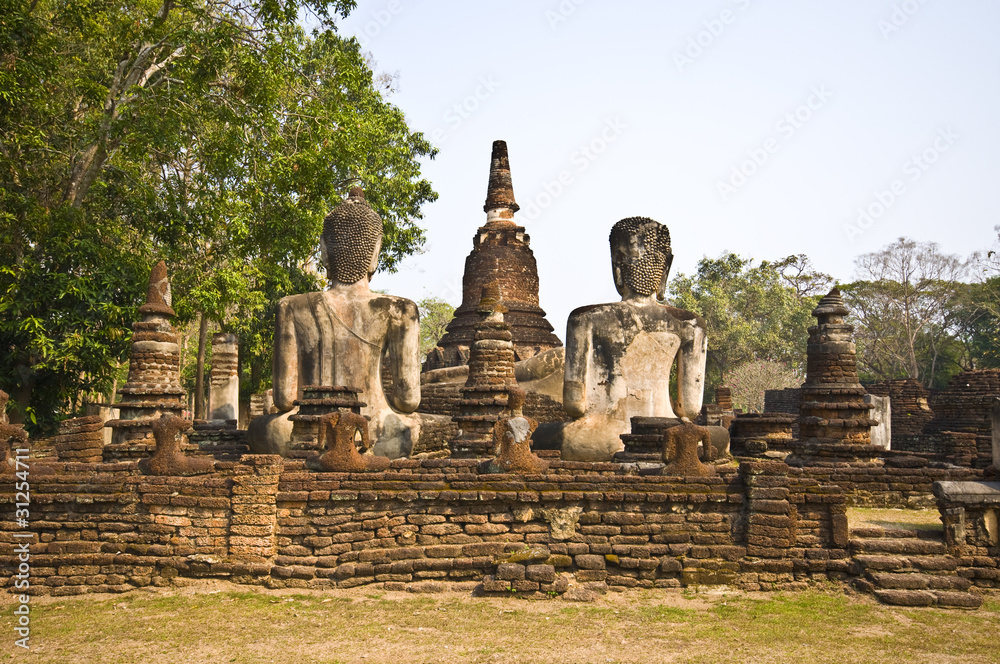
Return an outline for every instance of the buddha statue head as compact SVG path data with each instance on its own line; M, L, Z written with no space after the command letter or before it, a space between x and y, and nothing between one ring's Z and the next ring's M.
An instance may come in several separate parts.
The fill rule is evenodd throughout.
M368 205L361 187L355 187L350 190L349 197L331 211L325 219L321 241L321 255L329 280L345 284L353 284L365 278L370 279L377 267L383 232L381 217Z
M655 294L658 299L663 299L672 258L669 232L667 227L651 219L643 217L630 217L617 222L612 229L609 238L612 258L613 274L616 287L623 300L645 298Z

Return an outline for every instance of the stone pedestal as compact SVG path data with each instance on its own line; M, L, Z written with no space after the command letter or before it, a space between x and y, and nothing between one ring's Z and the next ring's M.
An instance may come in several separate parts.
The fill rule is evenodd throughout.
M614 462L629 464L650 464L660 464L676 460L665 447L669 432L685 425L684 421L678 418L636 416L630 419L631 432L619 436L626 449L614 455ZM730 442L728 430L718 426L697 426L687 423L687 427L706 432L712 442L712 449L707 454L703 446L698 442L698 457L703 461L712 461L718 458L728 456Z
M864 398L865 403L869 404L872 408L871 412L874 419L878 421L877 425L872 427L871 432L871 443L884 450L891 450L891 444L892 434L891 403L890 398L886 396L878 396L870 394L866 394Z
M345 386L305 386L303 390L303 397L295 402L299 412L289 417L293 424L288 457L315 460L322 450L319 440L319 429L323 416L335 412L349 412L358 414L366 404L358 400L359 392L357 388Z
M235 334L221 333L212 336L212 364L209 379L210 386L209 397L209 420L238 420L239 413L238 339Z
M211 455L220 460L237 460L244 454L249 454L250 450L247 440L247 431L238 429L236 420L211 419L213 420L194 420L192 430L188 432L188 439L191 444L196 446L201 453Z
M98 462L102 460L104 444L104 423L99 415L95 415L68 419L60 422L58 433L53 440L56 453L60 461L83 462Z
M734 420L730 428L731 434L731 448L734 455L740 456L745 455L756 456L766 452L790 452L793 439L793 425L797 417L790 414L765 412L757 414L740 414ZM752 441L761 441L763 445L747 445Z
M625 448L623 452L615 453L614 460L621 463L650 462L661 462L663 458L664 435L669 429L680 425L682 421L678 418L656 417L637 417L631 417L631 432L620 436Z

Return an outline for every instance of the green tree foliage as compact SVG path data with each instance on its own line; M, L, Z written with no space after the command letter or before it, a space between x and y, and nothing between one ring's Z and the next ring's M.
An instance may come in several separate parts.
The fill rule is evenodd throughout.
M910 377L929 387L939 387L962 368L963 346L959 338L962 302L969 303L969 285L963 281L967 276L967 262L958 256L942 253L936 243L922 243L903 237L882 249L856 258L857 273L862 278L842 288L855 328L860 373L866 381Z
M420 352L422 359L434 348L439 340L444 336L447 326L454 317L455 307L439 297L431 297L422 298L417 303L420 316L421 335L420 340Z
M792 256L776 262L764 261L755 266L751 260L726 251L717 259L702 258L694 275L679 274L670 282L669 297L673 305L699 314L705 319L708 329L708 353L706 389L710 395L726 375L739 366L752 361L782 362L795 369L804 363L808 327L814 322L810 313L832 279L814 270L805 255Z
M973 254L970 261L973 280L966 297L961 301L959 312L960 335L969 348L970 364L976 368L1000 368L1000 225L993 227L998 237L991 249Z
M949 360L958 369L977 369L1000 368L1000 315L997 307L1000 290L1000 277L991 277L969 284L964 284L959 288L956 300L948 312L948 321L955 334L952 341L953 353Z
M128 345L128 326L144 293L149 268L158 257L167 258L174 284L175 307L183 322L200 312L239 334L262 381L270 333L266 319L280 295L317 287L321 280L314 267L322 218L352 183L361 183L386 224L380 267L389 270L421 245L420 206L436 197L427 181L420 179L419 159L435 152L422 135L410 132L400 111L387 102L356 42L336 35L333 20L354 8L353 0L248 0L244 1L128 0L114 5L83 0L0 0L0 346L0 387L12 393L16 412L48 422L85 392L108 393ZM307 36L296 23L302 11L312 12L322 20L323 29Z

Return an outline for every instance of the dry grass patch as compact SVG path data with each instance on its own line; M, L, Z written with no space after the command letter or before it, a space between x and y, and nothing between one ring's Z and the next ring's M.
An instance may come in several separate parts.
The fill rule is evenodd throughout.
M935 509L864 508L858 507L852 507L847 510L848 521L851 528L876 526L884 528L915 530L927 533L943 533L943 528L939 511Z
M593 604L472 597L463 594L415 595L360 588L347 591L270 591L215 582L200 582L188 588L113 596L37 599L32 612L32 653L23 656L9 635L0 648L4 656L39 662L175 663L250 664L273 662L302 664L436 662L751 662L959 662L972 664L996 662L995 634L1000 626L1000 602L988 601L983 609L973 612L884 607L865 597L849 596L836 589L786 594L726 592L634 591L609 594ZM13 635L9 598L5 597L0 632Z

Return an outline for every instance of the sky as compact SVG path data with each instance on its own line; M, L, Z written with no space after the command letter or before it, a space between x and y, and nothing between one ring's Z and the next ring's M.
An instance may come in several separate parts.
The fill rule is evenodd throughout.
M462 271L476 230L482 224L492 141L507 141L515 196L522 209L514 217L530 236L540 278L540 303L560 338L565 338L566 317L576 306L619 300L611 276L608 234L613 223L628 216L648 216L670 227L674 256L672 275L695 272L699 259L731 251L759 261L806 253L816 268L844 283L853 280L855 256L879 250L901 236L939 244L942 251L963 256L992 247L997 239L1000 138L1000 3L984 0L842 0L833 3L792 0L615 0L359 0L356 10L337 27L343 35L355 35L383 72L398 73L397 90L388 99L403 111L412 130L423 132L440 151L422 170L440 196L416 223L428 231L425 252L408 258L396 274L376 274L372 287L416 300L432 296L460 304Z

